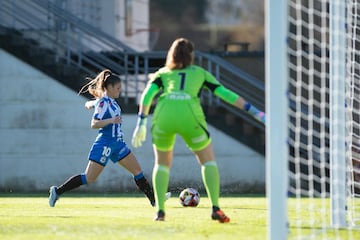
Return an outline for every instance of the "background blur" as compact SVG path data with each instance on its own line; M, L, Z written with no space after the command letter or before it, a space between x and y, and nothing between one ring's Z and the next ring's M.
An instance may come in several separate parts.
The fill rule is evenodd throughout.
M179 1L173 0L152 0L150 3L150 24L152 28L160 28L160 33L159 40L153 49L160 50L166 50L174 39L181 36L189 38L193 40L199 50L208 51L222 51L225 43L232 42L249 42L249 50L264 50L264 0L254 0L250 1L242 0L194 0L196 1L188 0ZM234 46L233 50L239 49Z
M0 192L47 192L50 185L59 185L70 176L84 171L87 164L87 155L97 132L89 128L92 112L84 109L84 103L90 96L79 96L78 91L86 82L85 77L93 77L100 71L107 68L120 75L123 81L122 96L118 99L123 111L125 139L129 144L136 121L136 116L139 97L151 73L164 65L167 49L176 37L187 37L194 42L197 50L195 62L212 73L227 87L235 91L260 109L265 110L264 89L264 11L263 1L221 0L185 0L181 1L167 0L31 0L21 1L1 0L0 5L0 72L0 109L2 116L0 123ZM207 118L221 175L222 191L230 193L265 193L265 131L263 126L245 113L228 105L204 91L201 98ZM200 168L191 152L187 149L182 139L177 139L169 190L177 191L190 186L204 191L201 180ZM132 192L137 191L130 174L110 162L95 184L83 186L77 191L98 192ZM143 148L133 150L143 167L145 174L150 178L153 165L153 156L150 135Z

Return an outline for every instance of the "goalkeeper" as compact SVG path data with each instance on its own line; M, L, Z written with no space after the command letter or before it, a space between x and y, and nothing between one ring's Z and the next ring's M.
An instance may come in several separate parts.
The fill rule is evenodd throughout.
M134 147L140 147L145 140L147 119L150 107L155 96L161 91L153 116L151 130L155 159L155 163L153 171L153 184L157 211L154 221L165 221L165 194L168 188L170 167L172 163L176 133L182 137L190 150L194 152L201 166L201 172L204 185L212 205L211 218L222 223L231 221L220 208L219 203L220 182L218 169L204 113L200 104L199 96L202 89L206 88L226 102L246 111L259 121L265 123L265 114L257 109L237 94L226 88L216 80L214 76L203 68L193 64L194 54L194 44L186 38L178 38L172 44L168 52L165 66L157 71L152 77L142 95L139 109L138 122L133 134L132 143Z

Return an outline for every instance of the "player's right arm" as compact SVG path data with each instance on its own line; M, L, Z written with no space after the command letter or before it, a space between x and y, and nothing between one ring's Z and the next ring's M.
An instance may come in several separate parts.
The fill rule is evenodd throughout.
M161 81L160 78L158 78L148 84L143 93L140 100L139 109L139 115L147 116L149 113L150 107L154 98L156 95L160 90L160 85L159 81Z
M86 109L90 109L94 108L97 103L98 103L100 99L96 99L94 100L90 100L85 102L85 107Z
M162 78L158 77L153 80L154 81L149 82L142 95L140 100L138 116L137 124L133 133L132 142L133 147L138 147L142 146L142 144L146 139L146 133L147 117L149 113L150 107L153 100L156 95L160 90L161 83L161 79Z

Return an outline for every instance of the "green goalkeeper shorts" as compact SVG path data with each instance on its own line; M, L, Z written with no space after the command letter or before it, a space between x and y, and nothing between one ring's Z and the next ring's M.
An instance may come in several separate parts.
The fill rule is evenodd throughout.
M152 125L151 130L153 143L158 150L163 151L169 151L173 149L177 134L182 137L190 150L195 151L202 150L210 144L211 140L207 127L207 124L205 118L199 99L188 99L184 100L163 98L159 100L153 115Z

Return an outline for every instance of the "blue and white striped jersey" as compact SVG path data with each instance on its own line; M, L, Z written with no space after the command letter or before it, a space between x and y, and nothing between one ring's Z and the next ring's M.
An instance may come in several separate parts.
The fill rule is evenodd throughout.
M93 115L93 119L102 120L111 118L117 116L121 116L121 109L117 102L113 99L107 96L105 96L102 98L97 102L95 106L95 110ZM121 129L121 123L117 124L110 124L104 127L99 129L97 139L102 138L109 140L113 139L114 141L123 140L123 133Z

